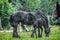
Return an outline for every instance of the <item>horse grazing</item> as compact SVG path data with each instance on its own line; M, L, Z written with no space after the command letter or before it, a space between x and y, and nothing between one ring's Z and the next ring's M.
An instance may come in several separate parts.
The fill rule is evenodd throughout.
M60 16L60 5L57 1L56 3L56 7L53 13L52 14L52 19L55 20L59 18Z
M35 30L34 23L35 23L37 19L42 18L44 18L46 22L46 26L44 26L45 30L46 37L47 35L48 37L50 30L49 32L50 29L49 28L48 21L46 16L39 12L30 12L20 11L16 11L18 12L14 12L10 17L10 21L9 19L11 25L14 29L13 30L13 37L19 38L21 36L18 35L17 28L18 24L21 23L21 25L25 30L24 25L33 25L33 26ZM34 32L30 35L33 36L32 34L36 32ZM33 31L35 31L34 29ZM40 35L39 34L39 36L40 36Z
M42 33L43 29L42 26L44 26L44 29L46 27L47 23L46 25L46 20L43 18L39 18L41 19L36 19L34 23L33 24L34 29L31 35L31 37L34 37L34 32L37 38L36 30L38 27L38 37L42 37ZM49 36L50 29L48 28L46 29L45 29L45 33L48 38ZM41 30L40 31L40 29L41 29Z
M48 37L50 32L50 29L48 24L48 20L46 16L42 13L38 11L38 12L33 13L33 12L29 15L31 15L35 16L36 19L33 21L33 27L34 29L31 35L31 37L34 37L34 32L37 38L36 30L38 27L38 37L42 37L42 33L43 29L42 26L44 26L46 36ZM41 33L40 31L41 28ZM31 17L32 16L30 16L30 17Z

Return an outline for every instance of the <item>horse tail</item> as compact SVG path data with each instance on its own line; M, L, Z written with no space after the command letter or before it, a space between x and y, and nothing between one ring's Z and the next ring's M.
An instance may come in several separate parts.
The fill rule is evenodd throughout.
M12 16L11 14L9 21L10 22L14 21L13 20Z
M10 22L12 22L12 16L11 14L9 21Z

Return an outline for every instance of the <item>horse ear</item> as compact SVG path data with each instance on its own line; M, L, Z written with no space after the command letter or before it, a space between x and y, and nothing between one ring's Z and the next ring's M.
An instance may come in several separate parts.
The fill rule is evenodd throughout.
M60 9L59 8L59 4L60 3L56 2L56 10Z
M29 16L33 17L34 16L30 13L29 12Z
M30 16L35 16L33 14L29 13Z
M56 4L57 8L59 4L57 1Z
M57 3L58 5L58 2Z
M29 13L29 16L33 18L34 20L35 18L35 16L33 14Z

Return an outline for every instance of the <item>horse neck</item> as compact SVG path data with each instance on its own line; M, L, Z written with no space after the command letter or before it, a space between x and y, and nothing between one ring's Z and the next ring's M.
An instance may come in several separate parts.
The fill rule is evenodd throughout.
M60 10L56 10L58 17L60 17Z
M56 10L57 13L59 18L60 16L60 4L57 3L56 8L55 12Z

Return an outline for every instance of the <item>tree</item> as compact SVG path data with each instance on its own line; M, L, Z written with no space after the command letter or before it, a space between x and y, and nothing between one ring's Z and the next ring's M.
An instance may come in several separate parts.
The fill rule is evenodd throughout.
M8 28L10 26L7 25L8 23L9 22L7 17L9 17L12 12L15 11L15 8L11 7L13 6L7 1L9 0L1 0L0 3L0 14L1 20L0 18L1 22L3 28Z
M1 16L0 19L0 30L2 30L1 20Z

